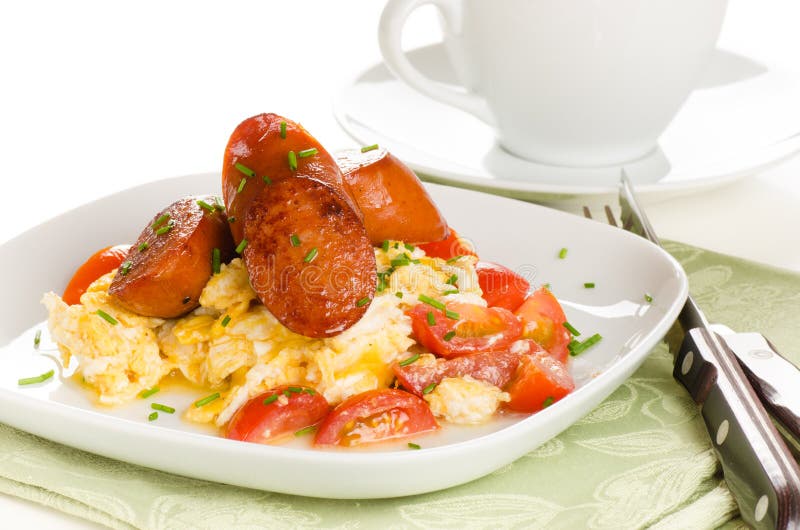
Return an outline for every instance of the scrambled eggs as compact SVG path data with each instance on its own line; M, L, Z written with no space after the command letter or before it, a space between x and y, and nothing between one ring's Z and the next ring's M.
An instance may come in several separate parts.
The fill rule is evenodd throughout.
M113 405L130 401L175 369L197 386L218 391L222 397L203 407L192 407L183 414L189 420L223 426L247 400L274 387L287 384L312 386L334 405L355 394L393 384L392 363L409 356L409 349L417 348L411 336L411 322L405 311L418 303L421 294L447 301L457 301L485 305L475 271L476 258L468 256L449 261L427 257L422 250L396 242L375 250L380 286L363 319L337 337L314 339L295 334L279 323L255 297L242 259L235 259L209 280L200 297L200 307L184 317L167 320L137 316L117 305L107 291L115 272L104 275L90 286L78 305L68 306L55 293L47 293L42 300L49 312L49 326L67 364L73 354L80 358L79 372L102 404ZM435 415L455 423L476 423L487 420L507 396L496 387L467 377L446 379L426 398ZM448 280L455 274L458 278L459 292L443 295L453 289ZM118 322L115 326L96 315L99 308Z

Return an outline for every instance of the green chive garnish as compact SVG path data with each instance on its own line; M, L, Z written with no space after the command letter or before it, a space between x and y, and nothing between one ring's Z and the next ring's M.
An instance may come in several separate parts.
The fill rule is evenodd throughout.
M408 243L404 243L404 247L410 252L412 252L415 250L415 246Z
M159 236L162 235L166 234L168 232L173 228L174 224L174 220L170 219L166 224L157 229L155 233Z
M100 309L96 310L96 314L108 322L109 324L113 325L117 325L118 321L113 317L107 313Z
M315 148L310 148L298 152L297 155L300 158L305 158L310 157L317 154L319 149Z
M174 414L175 410L174 408L169 406L157 403L152 403L151 406L152 409L170 414Z
M242 239L242 240L236 248L235 250L237 254L242 254L242 253L245 249L247 247L248 243L247 239Z
M422 294L417 297L419 301L431 306L442 311L446 310L445 304L428 296Z
M413 450L420 450L421 448L421 446L417 444L412 442L408 442L408 447Z
M219 274L221 270L221 252L219 248L214 248L212 252L212 274Z
M294 171L297 169L297 159L296 155L294 151L289 151L288 154L288 163L291 170Z
M567 248L561 248L559 252L558 256L560 259L564 259L567 255Z
M650 294L646 293L645 292L644 298L646 302L651 303L653 300L653 298Z
M152 225L152 229L155 230L163 223L170 219L170 215L166 213L165 213L156 219Z
M53 369L38 376L20 379L18 381L18 385L21 386L41 383L46 381L51 378L55 374Z
M595 334L588 338L582 342L574 340L568 344L568 349L571 356L575 356L579 355L600 341L603 337L599 334L595 333Z
M235 162L235 168L248 177L252 177L256 174L253 170L242 164L237 162L236 164Z
M35 349L38 349L41 341L41 331L40 329L36 331L33 343Z
M304 258L303 260L305 263L309 263L313 261L317 256L319 250L315 247L313 247Z
M458 280L458 275L456 274L452 274L448 279L446 282L447 284L451 285L455 285Z
M122 275L127 275L130 270L132 266L132 262L130 260L126 260L122 265L120 271Z
M403 292L399 291L395 293L395 296L398 298L403 298Z
M237 193L241 193L245 186L247 182L247 178L242 178L240 181L240 182L237 189Z
M382 250L386 253L389 249L390 244L389 240L384 240L382 243Z
M158 417L158 412L153 411L148 417L148 421L155 421Z
M426 395L430 393L436 388L437 384L438 383L432 383L422 389L422 393Z
M230 315L226 315L220 323L222 327L225 327L230 323L231 319Z
M139 395L141 399L145 399L153 395L158 392L159 392L160 388L157 386L151 387L153 388L142 390Z
M230 223L234 223L236 221L236 217L235 216L232 216L228 217L228 222Z
M361 148L361 152L364 153L374 150L378 149L379 147L379 145L377 144L373 144L368 146L364 146Z
M585 288L593 288L595 287L595 283L593 282L587 282L583 284Z
M443 338L444 341L450 341L456 335L455 331L453 331L451 330L444 335Z
M215 393L210 395L195 402L194 405L197 409L198 408L202 407L214 401L220 397L220 392Z
M408 358L398 363L400 367L401 366L407 366L415 362L420 358L420 354L416 353L415 354Z
M463 257L465 257L462 255L456 255L458 256L454 256L446 260L447 265L448 264L451 264L457 261Z
M141 242L143 243L139 244L137 248L138 248L139 252L143 252L145 250L149 248L149 244L146 242Z
M278 396L277 394L273 394L266 398L263 402L264 405L269 405L274 402L278 400Z
M436 323L435 317L433 313L434 312L429 311L428 313L427 311L427 321L429 325L430 326L434 326Z
M409 256L405 252L403 254L390 261L391 267L397 267L409 265L412 261Z
M568 322L564 322L563 325L573 336L580 336L581 333L574 327Z
M447 309L445 311L445 316L450 319L455 320L459 320L461 316L457 312Z
M267 185L271 185L272 184L272 180L267 176L265 174L262 178L263 182Z
M290 237L290 242L293 247L296 247L300 246L301 242L299 238L296 234L292 234Z
M213 214L216 210L215 206L214 206L203 200L197 200L196 202L200 207Z
M280 122L280 136L283 140L284 139L286 138L287 124L285 121L281 121L283 122Z
M450 289L452 290L447 290L442 292L442 295L445 296L452 294L457 294L460 292L456 289Z
M364 297L356 302L356 306L358 307L362 307L366 305L370 302L370 298L368 297Z
M289 397L291 397L292 391L291 393L288 389L284 389L286 390L283 390L282 394L288 398Z
M298 394L303 392L303 388L299 386L289 386L287 389L292 393L298 393Z
M220 211L224 211L226 209L225 208L220 197L218 196L214 196L214 205L216 209Z
M552 397L548 397L543 401L542 406L544 408L546 408L553 404L554 400L554 398Z
M310 388L306 387L308 388L304 388L303 391L304 392L309 395L313 396L316 395L316 391L314 389Z
M294 434L296 437L300 437L307 434L313 433L316 429L317 427L314 425L310 425L295 432Z

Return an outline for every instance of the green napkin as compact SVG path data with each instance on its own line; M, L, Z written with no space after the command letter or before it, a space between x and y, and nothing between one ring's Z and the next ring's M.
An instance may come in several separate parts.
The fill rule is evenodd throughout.
M245 489L180 477L85 453L0 425L0 491L29 499L116 528L389 528L394 529L439 528L642 528L680 528L745 527L724 481L696 406L672 376L672 358L663 344L655 349L641 368L596 409L566 431L510 465L474 482L432 494L385 500L343 501L304 498ZM761 330L786 354L800 351L800 331L796 326L796 315L800 313L800 275L672 242L665 246L687 270L693 295L712 321L723 323L735 330Z

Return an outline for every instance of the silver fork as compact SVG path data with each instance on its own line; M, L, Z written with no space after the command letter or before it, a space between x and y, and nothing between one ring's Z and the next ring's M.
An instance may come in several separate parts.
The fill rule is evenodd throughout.
M675 325L668 335L679 340L670 345L675 357L674 377L686 387L693 399L701 408L701 413L714 448L721 463L725 479L738 504L742 518L755 528L800 528L800 470L740 367L730 343L737 344L742 351L753 345L788 364L791 370L798 371L793 365L780 357L770 343L759 334L733 334L726 340L710 326L694 300L689 296ZM644 237L660 247L658 238L635 197L632 186L623 170L619 195L621 213L619 221L610 205L604 205L603 212L608 223ZM774 377L759 365L753 386L772 389L760 396L766 405L780 405L774 409L786 412L787 408L769 377ZM796 409L784 414L788 430L796 429L800 438L800 421ZM736 339L737 335L759 335L764 341L744 341ZM796 394L800 377L796 377L784 390ZM593 218L589 207L583 206L583 215L589 219Z

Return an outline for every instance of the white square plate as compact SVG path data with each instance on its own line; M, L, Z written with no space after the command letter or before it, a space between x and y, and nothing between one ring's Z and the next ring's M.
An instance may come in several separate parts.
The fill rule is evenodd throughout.
M634 372L675 320L687 296L687 278L678 263L664 251L641 238L610 226L539 206L477 192L428 184L428 188L449 223L474 242L482 259L497 262L527 274L534 288L547 283L563 304L570 323L587 335L600 332L604 340L569 363L577 388L574 393L533 416L506 415L479 427L446 427L436 433L414 438L424 449L409 451L405 442L385 444L364 450L314 450L301 438L281 447L250 444L220 438L209 428L187 423L175 415L162 414L157 422L148 422L149 402L142 400L111 409L94 406L90 395L59 364L57 352L46 333L46 312L39 302L45 291L61 292L75 268L99 247L135 241L143 223L155 212L181 196L219 191L220 177L213 173L168 179L133 188L74 209L31 230L0 247L0 290L8 307L0 334L0 421L52 440L116 459L182 475L270 491L331 498L377 498L417 494L457 485L488 474L529 452L587 414ZM159 393L159 399L181 411L200 396L198 390L171 387ZM17 386L18 378L39 374L55 368L57 376L42 385ZM32 340L37 329L44 331L41 347L35 351ZM561 247L569 248L566 259L557 258ZM595 282L595 289L584 289L584 282ZM644 300L646 292L654 297L651 304Z

